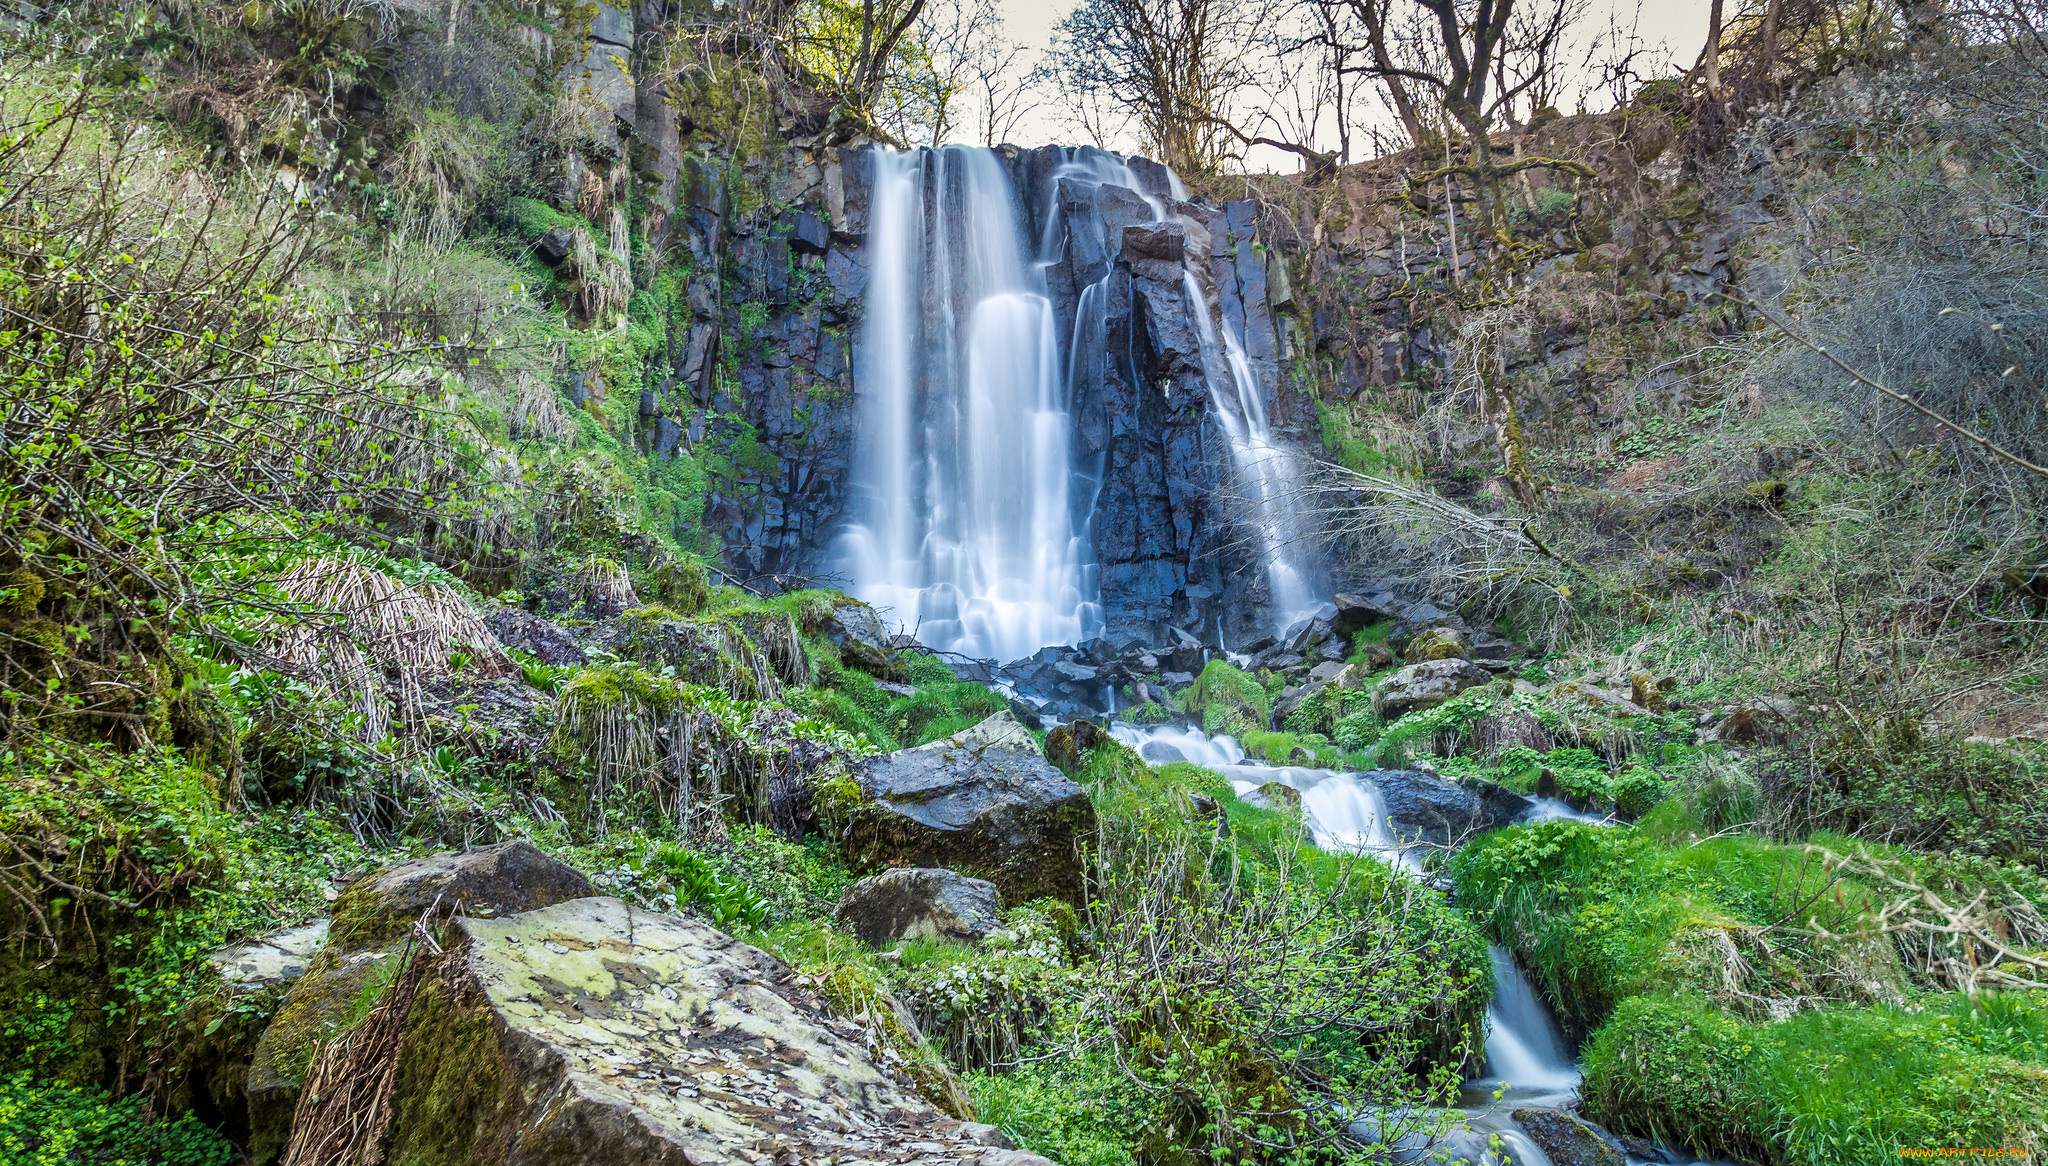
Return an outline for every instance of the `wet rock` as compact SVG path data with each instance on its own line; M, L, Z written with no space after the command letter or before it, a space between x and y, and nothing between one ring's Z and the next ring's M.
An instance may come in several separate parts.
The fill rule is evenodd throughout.
M1507 824L1516 821L1523 814L1533 808L1534 804L1528 797L1497 783L1478 778L1467 777L1460 780L1463 785L1477 794L1486 805L1489 817L1497 824Z
M830 232L828 226L818 215L801 212L795 216L790 242L792 247L802 254L824 254L830 245Z
M843 663L880 676L895 676L899 670L893 645L893 637L872 607L853 599L840 597L834 600L833 610L820 621L817 629L839 652Z
M859 771L860 803L849 808L843 847L856 866L886 865L948 867L994 883L1007 901L1021 902L1047 895L1079 902L1083 891L1082 852L1092 845L1096 816L1085 792L1048 763L1029 734L1013 715L1000 712L961 734L868 760Z
M1437 776L1414 769L1369 771L1361 775L1378 789L1385 804L1388 823L1402 840L1424 840L1441 845L1453 844L1476 834L1506 824L1513 815L1503 816L1476 791Z
M941 868L895 868L856 882L846 890L837 908L837 918L865 943L878 948L905 939L933 938L968 943L978 941L998 927L1002 902L994 884Z
M751 1166L760 1161L891 1159L908 1145L930 1163L978 1163L994 1152L920 1096L906 1076L867 1055L854 1025L830 1019L787 965L696 920L635 910L615 898L592 896L500 919L460 918L406 1016L391 1102L392 1122L385 1160L459 1164L625 1162Z
M1563 1110L1524 1108L1513 1110L1512 1117L1551 1160L1552 1166L1625 1166L1626 1155L1621 1143L1604 1129Z
M323 918L303 926L272 932L237 943L214 953L207 958L233 992L248 993L286 985L302 977L315 956L328 940L329 920Z
M290 992L255 1046L247 1081L252 1154L259 1162L273 1156L283 1145L316 1045L331 1038L349 1017L363 991L398 957L404 938L423 916L440 923L459 914L479 919L528 911L595 893L585 876L522 841L469 851L438 854L384 868L352 884L334 901L327 940Z
M1489 682L1492 678L1486 671L1462 659L1447 659L1411 664L1381 681L1373 693L1374 710L1385 720L1392 721L1409 712L1436 707L1466 690Z

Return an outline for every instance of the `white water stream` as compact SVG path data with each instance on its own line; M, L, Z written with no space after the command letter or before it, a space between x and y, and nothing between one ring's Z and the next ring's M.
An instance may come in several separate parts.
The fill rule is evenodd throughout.
M1487 1012L1486 1073L1467 1082L1461 1128L1433 1149L1449 1154L1442 1162L1486 1166L1551 1166L1551 1160L1509 1116L1517 1107L1570 1108L1576 1100L1581 1076L1551 1012L1505 948L1494 944L1491 953L1496 992ZM1229 778L1240 797L1267 782L1279 782L1300 792L1308 830L1320 849L1374 852L1417 877L1422 874L1421 849L1406 845L1389 823L1385 802L1378 788L1362 774L1251 762L1238 742L1229 736L1208 737L1197 730L1174 726L1144 727L1116 723L1111 734L1153 765L1186 760ZM1540 798L1518 821L1565 817L1599 821L1559 801ZM1684 1163L1692 1159L1666 1156L1665 1162ZM1648 1164L1651 1160L1630 1156L1630 1164ZM1424 1155L1413 1160L1435 1162L1441 1159Z

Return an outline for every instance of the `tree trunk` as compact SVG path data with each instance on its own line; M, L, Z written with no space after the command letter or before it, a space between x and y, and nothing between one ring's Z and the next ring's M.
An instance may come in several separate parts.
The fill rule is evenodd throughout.
M1723 19L1723 0L1711 0L1707 38L1702 58L1703 75L1710 98L1718 102L1722 97L1718 59L1720 54Z

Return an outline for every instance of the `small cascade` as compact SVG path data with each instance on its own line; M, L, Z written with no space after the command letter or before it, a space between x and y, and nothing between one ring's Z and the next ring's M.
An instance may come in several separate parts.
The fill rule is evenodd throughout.
M1487 1013L1486 1074L1468 1082L1461 1104L1464 1116L1458 1128L1436 1144L1397 1146L1394 1161L1463 1163L1467 1166L1552 1166L1552 1160L1511 1117L1515 1108L1572 1108L1582 1078L1550 1010L1504 946L1490 946L1495 993ZM1154 765L1186 759L1229 778L1240 796L1268 782L1280 782L1300 792L1309 832L1319 848L1379 853L1399 868L1419 876L1422 872L1419 854L1402 843L1387 823L1385 803L1374 784L1358 773L1252 763L1234 738L1209 738L1191 727L1114 725L1111 734ZM1601 822L1555 799L1541 799L1522 821L1566 816ZM1665 1152L1665 1164L1698 1161ZM1369 1121L1356 1128L1361 1137L1375 1137ZM1630 1156L1631 1166L1647 1161Z
M885 610L891 620L932 648L1009 661L1046 645L1078 643L1101 632L1088 539L1076 521L1069 495L1074 473L1067 387L1054 315L1008 176L993 152L962 146L905 153L875 152L868 245L870 274L854 364L860 434L850 480L854 518L839 538L836 557L851 592Z
M1581 1079L1552 1015L1506 949L1496 944L1490 950L1496 991L1488 1015L1488 1035L1485 1045L1488 1077L1511 1089L1570 1096L1576 1089Z
M1216 306L1206 300L1193 272L1186 273L1186 285L1200 337L1214 411L1230 449L1233 464L1259 540L1272 601L1273 631L1279 634L1300 620L1315 615L1325 602L1312 583L1311 551L1296 489L1302 474L1295 457L1273 439L1261 394L1242 347L1226 319L1221 321L1220 343Z

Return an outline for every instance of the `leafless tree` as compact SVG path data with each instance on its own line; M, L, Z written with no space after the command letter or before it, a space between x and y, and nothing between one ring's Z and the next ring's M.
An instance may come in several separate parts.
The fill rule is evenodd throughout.
M1253 80L1244 52L1257 33L1264 4L1241 5L1222 0L1083 0L1058 26L1051 67L1083 121L1098 117L1103 99L1124 107L1135 123L1142 148L1178 170L1191 173L1213 172L1228 155L1235 135L1229 119L1235 96Z

